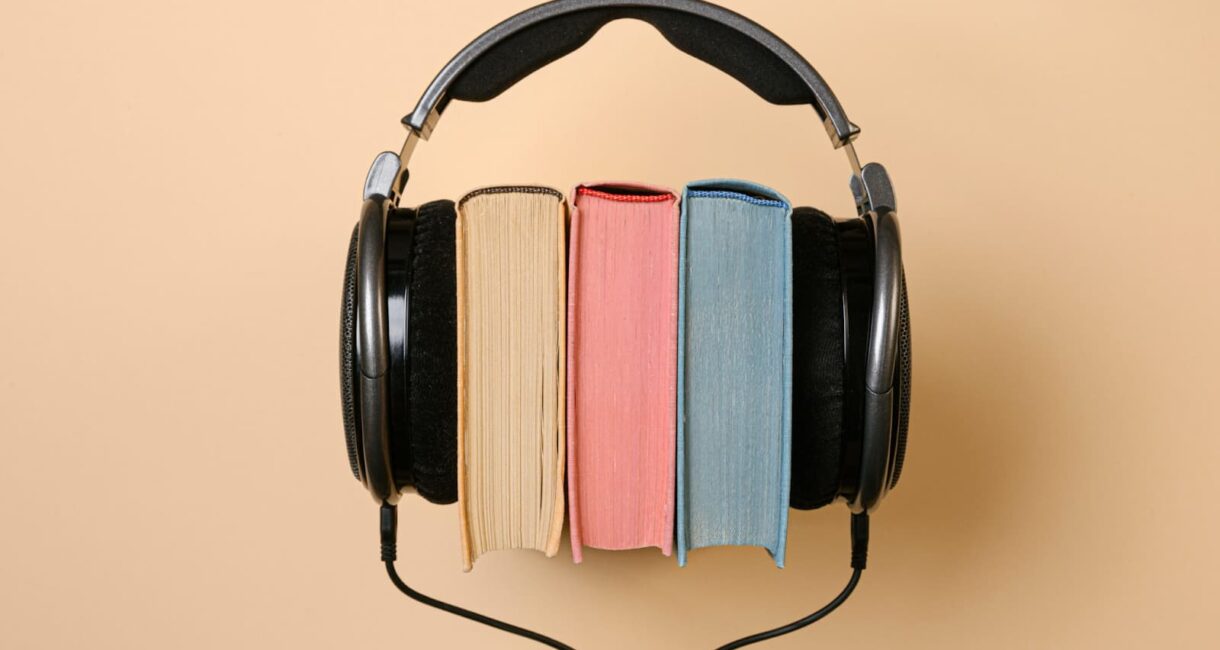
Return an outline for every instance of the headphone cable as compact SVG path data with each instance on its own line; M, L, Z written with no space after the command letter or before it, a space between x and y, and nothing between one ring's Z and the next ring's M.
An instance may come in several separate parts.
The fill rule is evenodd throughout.
M831 613L844 603L854 591L866 567L869 536L869 524L868 513L852 513L851 523L852 563L853 573L844 589L828 604L810 615L786 625L745 637L722 646L717 650L732 650L775 638L801 629L818 621Z
M391 581L402 593L420 603L539 643L560 650L575 650L571 646L536 632L489 617L428 596L413 589L402 580L396 569L397 510L395 506L383 503L380 514L381 557ZM733 650L768 640L800 630L822 619L834 611L848 599L858 584L867 563L869 536L869 521L867 513L853 513L851 520L852 562L853 573L844 589L828 604L808 616L783 626L748 636L721 646L717 650Z
M513 634L520 636L559 650L575 650L572 647L544 635L444 602L421 593L408 586L399 576L395 567L396 555L397 507L383 502L380 513L381 559L384 563L391 582L405 595L425 605Z

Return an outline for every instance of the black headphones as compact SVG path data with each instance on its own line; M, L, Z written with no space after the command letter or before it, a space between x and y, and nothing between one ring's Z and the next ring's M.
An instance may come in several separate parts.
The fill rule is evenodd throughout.
M701 0L555 0L515 15L479 36L441 70L404 123L409 133L400 153L380 153L366 177L363 208L348 251L341 319L341 385L344 427L351 470L381 506L382 558L392 581L407 595L425 604L562 649L570 647L544 636L422 595L404 584L394 569L398 499L412 489L434 503L452 503L457 499L455 206L446 200L411 209L397 207L409 176L406 165L417 144L429 137L451 100L489 101L535 71L579 48L608 22L629 17L653 24L673 46L730 74L774 105L812 104L835 147L847 151L858 217L840 222L811 207L793 210L793 329L792 508L813 509L842 499L852 510L853 576L844 591L828 606L797 622L722 646L733 649L802 628L836 609L854 589L867 560L868 518L900 477L906 445L911 385L910 326L894 191L886 169L876 162L861 166L852 145L861 130L850 122L830 88L804 58L775 35L743 16Z

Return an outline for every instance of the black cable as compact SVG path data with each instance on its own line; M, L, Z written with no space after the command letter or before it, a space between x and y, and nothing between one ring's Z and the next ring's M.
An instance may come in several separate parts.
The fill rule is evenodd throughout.
M394 563L396 559L396 539L397 519L396 506L383 504L381 510L381 557L391 581L402 593L421 603L464 618L513 634L520 636L559 650L574 650L574 648L544 635L432 598L413 589L405 583L397 573Z
M862 569L855 569L847 585L839 595L823 608L806 617L794 622L768 631L755 634L721 646L718 650L731 650L764 641L799 630L825 617L847 600L855 588L862 574Z
M851 527L853 573L845 588L827 605L808 616L786 625L770 630L742 638L722 646L717 650L732 650L775 638L801 629L816 622L828 615L845 602L855 589L866 567L869 536L868 513L852 514Z
M396 507L383 503L380 514L381 556L391 582L404 594L422 604L513 634L520 636L559 650L575 650L570 646L541 634L432 598L413 589L402 580L395 568L396 555L397 517ZM830 603L806 617L780 627L745 637L722 646L717 650L732 650L775 638L801 629L818 621L833 612L847 600L858 584L866 565L869 539L869 522L867 513L852 514L851 527L853 573L847 585Z

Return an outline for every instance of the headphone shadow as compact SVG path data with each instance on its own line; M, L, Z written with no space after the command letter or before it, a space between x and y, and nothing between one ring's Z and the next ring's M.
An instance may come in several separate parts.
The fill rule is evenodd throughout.
M873 549L886 565L900 569L907 579L935 585L975 571L968 558L996 557L1015 519L1011 512L1026 500L1023 483L1039 460L1034 440L1029 436L1030 412L1053 402L1058 391L1034 362L1039 345L1017 323L971 309L986 302L964 296L955 301L959 314L945 313L929 326L930 335L916 340L911 435L902 481L873 517ZM969 314L960 313L966 304Z

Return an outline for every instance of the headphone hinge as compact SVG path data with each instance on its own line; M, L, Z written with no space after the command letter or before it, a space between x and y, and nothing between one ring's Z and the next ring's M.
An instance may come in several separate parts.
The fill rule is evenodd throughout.
M409 176L407 164L422 138L417 132L411 129L399 153L383 152L376 157L367 174L364 186L363 199L367 200L373 196L378 195L388 198L396 208Z
M887 171L880 163L870 163L860 167L853 148L848 148L848 154L853 167L853 175L851 179L851 188L856 204L859 216L866 217L871 213L883 211L896 211L896 198L893 186Z

